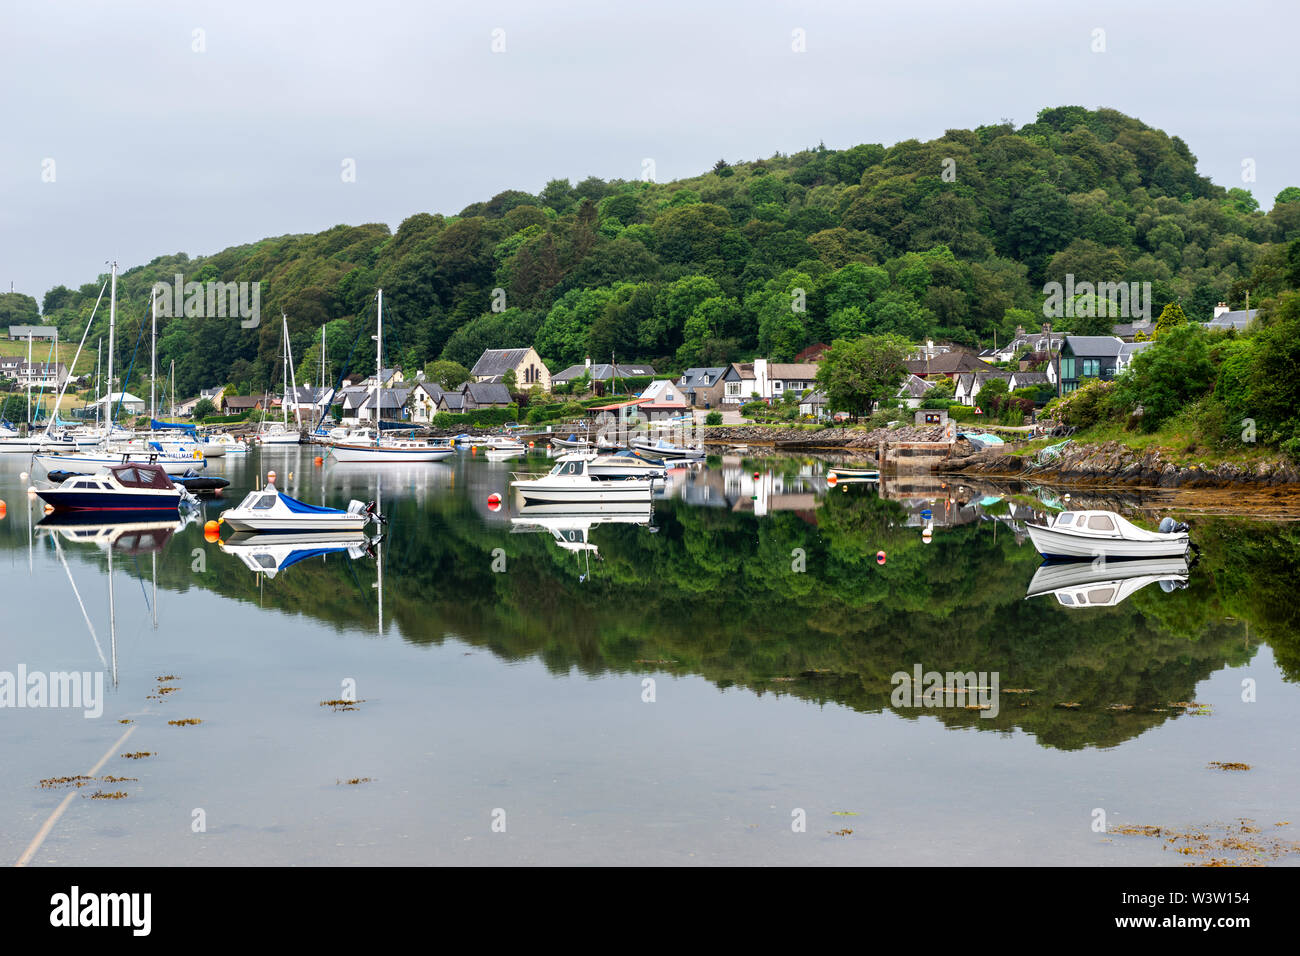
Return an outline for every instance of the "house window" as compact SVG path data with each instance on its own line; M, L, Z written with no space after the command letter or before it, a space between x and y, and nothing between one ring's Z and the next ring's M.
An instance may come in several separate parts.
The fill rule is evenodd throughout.
M1091 377L1095 378L1100 376L1100 359L1088 359L1086 358L1082 360L1082 377Z
M729 396L739 396L741 383L739 382L728 382L726 385L726 394Z
M1060 372L1062 379L1071 379L1075 378L1075 359L1072 357L1062 357L1060 361Z

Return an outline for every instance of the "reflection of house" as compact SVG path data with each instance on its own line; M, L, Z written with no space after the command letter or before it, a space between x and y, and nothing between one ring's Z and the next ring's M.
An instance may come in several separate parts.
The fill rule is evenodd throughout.
M531 347L510 349L489 349L484 351L471 370L471 376L475 382L504 384L506 372L515 372L515 387L524 392L536 384L549 391L551 384L550 373L536 351Z
M1117 372L1118 355L1124 343L1116 336L1082 336L1068 335L1059 357L1059 394L1066 394L1076 390L1085 379L1111 380Z

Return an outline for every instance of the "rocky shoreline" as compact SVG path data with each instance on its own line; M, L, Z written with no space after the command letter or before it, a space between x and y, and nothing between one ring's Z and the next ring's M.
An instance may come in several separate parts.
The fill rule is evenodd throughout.
M812 450L859 449L875 452L880 442L923 442L943 440L945 429L941 427L909 426L895 429L881 428L868 431L850 428L805 429L739 425L735 426L712 426L701 430L704 445L740 445L771 446L775 448L800 448Z
M1204 462L1180 464L1168 460L1161 449L1134 450L1117 441L1092 444L1067 445L1055 459L1039 465L1033 455L1019 456L991 450L953 456L933 469L938 473L1039 480L1080 485L1118 485L1153 488L1219 488L1235 486L1267 486L1300 485L1300 468L1282 459L1265 460L1253 465Z

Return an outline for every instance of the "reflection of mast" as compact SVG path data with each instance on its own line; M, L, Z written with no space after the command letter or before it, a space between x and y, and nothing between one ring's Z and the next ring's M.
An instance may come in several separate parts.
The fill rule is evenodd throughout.
M158 625L157 616L157 552L151 552L153 598L152 596L153 627L156 631Z
M112 679L115 687L117 683L117 665L114 594L113 577L113 550L110 544L108 551L109 604L110 614L110 635L112 666Z
M378 609L378 632L381 637L384 633L383 612L382 608L383 588L382 536L376 547L377 579L378 599L377 603ZM382 514L382 479L377 476L377 483L376 512Z

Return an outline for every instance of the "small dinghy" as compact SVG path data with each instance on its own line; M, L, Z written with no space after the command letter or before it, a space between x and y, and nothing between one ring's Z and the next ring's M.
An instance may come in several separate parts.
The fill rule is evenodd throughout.
M644 439L637 439L630 442L630 448L648 459L656 459L662 463L683 463L705 459L705 452L701 447L689 448L677 446L665 440L661 439L652 442Z
M172 481L197 495L216 495L230 485L229 479L216 476L205 476L191 470L182 475L172 477Z
M591 448L591 443L585 438L579 438L574 434L570 434L567 439L551 438L550 443L555 449L584 450Z
M1057 516L1050 526L1028 525L1027 530L1036 548L1043 557L1051 559L1134 558L1179 557L1187 554L1190 544L1187 525L1166 518L1162 520L1159 531L1153 532L1138 527L1114 512L1091 510L1087 511L1067 511Z
M300 501L277 490L273 484L268 484L264 490L250 492L238 506L222 512L219 520L237 532L258 532L265 533L327 531L361 531L372 521L384 520L377 513L373 502L367 504L353 499L346 510L323 507Z

